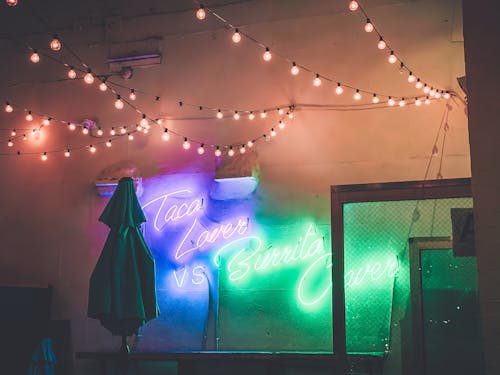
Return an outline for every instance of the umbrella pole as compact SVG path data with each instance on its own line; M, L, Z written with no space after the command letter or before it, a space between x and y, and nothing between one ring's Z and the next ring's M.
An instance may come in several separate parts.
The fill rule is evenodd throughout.
M120 356L121 373L125 375L126 373L127 375L128 367L128 356L130 352L130 349L127 343L127 337L126 335L122 335L122 342L120 350L121 355Z
M121 346L120 351L122 354L126 354L130 353L130 349L127 343L127 337L126 335L122 335L122 342Z

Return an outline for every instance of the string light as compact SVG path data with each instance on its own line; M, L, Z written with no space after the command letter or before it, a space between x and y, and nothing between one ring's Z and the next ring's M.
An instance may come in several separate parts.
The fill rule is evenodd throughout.
M142 118L140 122L140 125L145 128L148 128L149 126L149 124L147 118L145 113L144 115L143 113Z
M416 78L410 70L408 77L408 82L411 83L415 82L416 80Z
M426 105L430 105L431 103L431 101L428 96L426 96L425 103Z
M96 148L92 145L89 146L89 150L91 153L95 153L96 152Z
M289 119L293 119L294 117L294 116L293 112L287 112L287 116Z
M112 141L110 140L109 139L106 143L106 145L108 148L112 146Z
M233 157L235 153L232 146L230 146L230 148L228 152L228 156Z
M169 129L165 128L163 133L162 136L163 141L169 141L170 137L169 132L168 134L168 130Z
M423 84L420 79L421 78L417 78L417 80L415 86L416 89L421 89L423 88Z
M27 138L26 134L23 134L23 141L26 141L27 139Z
M67 73L68 78L71 79L75 79L77 77L77 73L76 72L72 66L70 66L70 68Z
M382 50L386 48L386 43L383 38L384 37L380 36L379 39L377 46L379 50Z
M280 129L284 129L285 128L285 124L281 119L278 124L278 126Z
M125 134L126 132L126 126L122 126L124 127L121 127L120 132L121 134Z
M204 20L206 17L206 12L203 4L200 4L200 5L196 13L196 17L200 20Z
M85 126L83 126L82 131L83 134L85 135L89 134L89 129Z
M240 29L236 28L232 36L232 41L237 44L238 43L241 41L241 33L240 35L239 30Z
M242 145L239 150L240 154L244 154L246 151L245 145Z
M219 147L220 146L216 146L216 149L214 153L216 157L220 157L222 153Z
M422 102L420 99L421 98L415 98L415 104L417 107L421 106Z
M394 51L391 51L389 56L388 58L388 62L392 64L393 64L397 61L397 57L394 55Z
M254 141L250 140L247 142L247 146L250 148L252 148L254 144Z
M441 92L437 90L436 91L434 96L436 99L440 99L441 97Z
M270 135L273 137L275 137L277 134L274 128L272 128L270 132Z
M388 101L388 105L390 106L394 106L395 104L395 102L393 98L389 96Z
M50 117L46 118L42 121L42 123L44 126L49 126L51 123L52 118Z
M316 87L317 87L321 86L322 82L319 74L317 73L313 81L313 85Z
M269 61L272 59L272 55L269 48L267 46L263 55L263 57L264 61L268 62Z
M17 133L15 129L14 128L11 132L11 136L14 137L15 137Z
M201 155L205 153L204 144L202 144L198 147L197 152L200 156Z
M341 95L342 94L344 90L340 82L338 82L335 91L337 95Z
M137 99L136 98L135 90L133 89L130 90L129 99L133 101Z
M30 57L30 60L31 62L36 64L37 63L40 61L40 56L37 52L37 50L33 50L33 52Z
M121 99L121 97L122 96L118 95L116 96L116 100L114 104L115 108L119 110L123 109L124 105L124 103Z
M30 122L33 121L33 116L31 111L28 111L27 115L25 117L26 121Z
M68 127L70 131L74 131L76 129L76 125L70 122L68 122Z
M62 47L62 44L60 40L57 36L54 36L51 42L50 43L50 48L54 51L60 51Z
M110 131L110 135L113 136L115 136L116 132L113 126Z
M447 90L444 94L444 98L446 99L450 99L451 95Z
M99 90L102 92L103 92L107 91L108 87L105 82L105 78L100 84L99 86Z
M356 90L353 96L354 100L355 100L359 101L361 98L361 94L359 90L360 89L356 89Z
M255 118L255 114L251 111L248 116L249 119L252 120Z
M44 152L41 156L41 160L43 161L47 161L48 157L46 152Z
M291 74L294 75L298 75L300 71L299 67L297 66L295 62L292 62Z
M352 1L349 2L349 10L352 11L356 11L359 7L359 5L357 1L352 0Z
M84 81L85 83L90 85L91 84L94 82L94 77L90 69L89 69L85 75L84 77Z
M128 135L128 139L129 141L133 141L134 137L133 134L129 133Z
M429 91L429 95L431 96L435 96L436 92L436 91L432 86L431 89Z
M279 115L283 115L284 114L284 110L282 108L278 108L277 111Z
M262 111L260 115L262 119L263 119L267 117L267 113L264 109L264 111Z
M187 138L188 137L184 137L183 148L186 150L190 149L191 145Z
M7 144L9 148L10 147L14 147L12 146L14 145L11 139L9 139Z
M234 116L233 114L233 118L236 120L239 120L240 116L238 112L239 111L235 111Z
M399 106L402 107L406 105L406 102L404 98L402 98L399 102Z
M374 27L369 18L367 18L366 23L364 27L365 32L370 33L374 30Z
M6 104L4 108L5 112L10 113L14 112L13 111L13 108L11 104L8 102L6 102Z
M379 103L380 100L379 99L375 93L373 95L372 102L375 104Z
M217 111L217 114L216 116L218 119L222 119L223 118L223 114L220 109Z
M103 135L103 131L101 127L99 127L97 131L97 135L100 136L102 136Z
M64 156L67 158L71 157L70 156L70 150L68 149L64 152Z
M6 2L8 6L13 7L17 6L18 2L18 0L6 0Z

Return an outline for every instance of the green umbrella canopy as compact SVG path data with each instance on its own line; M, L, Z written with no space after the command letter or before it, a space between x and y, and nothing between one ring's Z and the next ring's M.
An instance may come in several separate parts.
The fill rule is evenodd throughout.
M155 288L155 267L152 255L139 228L146 219L137 199L132 178L127 177L120 180L116 190L99 219L110 227L110 232L92 275L90 281L88 311L88 316L100 320L103 326L114 335L128 336L137 332L138 328L148 321L157 317L159 313L157 306Z

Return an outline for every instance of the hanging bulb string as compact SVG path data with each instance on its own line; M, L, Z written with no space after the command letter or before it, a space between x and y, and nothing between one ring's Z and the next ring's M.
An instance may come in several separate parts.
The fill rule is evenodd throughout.
M435 139L433 145L427 164L423 180L427 180L434 155L434 150L437 146L441 131L444 125L447 121L450 105L448 102L445 105L445 109L444 109Z

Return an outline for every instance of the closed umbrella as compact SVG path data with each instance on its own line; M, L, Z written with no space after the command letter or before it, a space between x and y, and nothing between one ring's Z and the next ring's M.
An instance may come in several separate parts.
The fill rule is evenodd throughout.
M111 229L90 280L88 311L88 316L100 320L102 325L114 335L122 336L122 352L129 352L125 337L137 333L138 329L147 321L157 318L159 313L157 305L155 289L155 267L152 255L139 228L146 220L135 193L132 178L127 177L121 179L116 190L99 219Z

